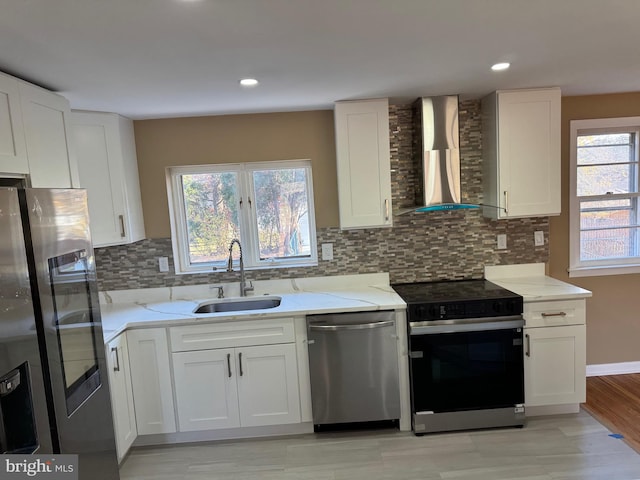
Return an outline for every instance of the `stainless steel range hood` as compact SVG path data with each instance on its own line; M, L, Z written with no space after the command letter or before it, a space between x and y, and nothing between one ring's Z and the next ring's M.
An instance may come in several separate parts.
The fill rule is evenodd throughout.
M459 130L458 117L458 95L449 96L427 97L418 99L414 104L414 164L418 176L416 188L416 206L400 213L477 208L479 205L465 204L461 203L460 172Z

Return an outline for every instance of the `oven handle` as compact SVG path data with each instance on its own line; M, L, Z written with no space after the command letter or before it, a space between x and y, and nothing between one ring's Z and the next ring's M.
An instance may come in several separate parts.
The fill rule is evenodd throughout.
M326 331L351 330L371 329L376 328L380 328L394 325L394 321L383 321L379 322L375 322L358 324L336 325L317 325L309 324L309 330Z
M524 325L524 320L521 318L517 320L498 321L479 323L471 323L436 325L413 327L410 328L410 336L449 333L474 332L477 331L502 330L517 328L522 328Z

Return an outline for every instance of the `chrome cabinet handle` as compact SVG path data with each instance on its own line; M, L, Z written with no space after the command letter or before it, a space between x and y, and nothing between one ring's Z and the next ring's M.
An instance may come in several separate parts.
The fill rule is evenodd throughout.
M385 221L389 221L389 199L385 199Z
M240 376L243 376L242 359L242 353L240 352L238 353L239 361L239 366Z
M508 198L508 191L504 191L505 208L504 206L505 215L509 213L508 203L509 205Z
M124 215L119 215L119 219L121 230L120 234L123 239L126 235L124 221Z
M530 342L530 338L529 334L525 334L526 342L526 349L525 353L527 357L530 357L531 349Z
M120 371L119 358L118 351L117 347L113 347L112 346L111 351L113 354L115 351L115 356L116 362L114 368L113 366L113 371L116 372Z
M232 376L230 361L231 354L227 354L228 373L228 377L231 378Z
M565 312L549 313L544 313L544 312L540 314L543 318L550 317L557 317L555 316L565 317L567 314Z

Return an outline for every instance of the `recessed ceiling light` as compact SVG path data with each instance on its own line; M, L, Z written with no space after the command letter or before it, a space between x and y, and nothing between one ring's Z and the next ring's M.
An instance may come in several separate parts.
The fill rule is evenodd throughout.
M510 63L506 62L500 62L502 63L497 63L493 65L492 65L491 69L494 71L501 71L506 70L510 67Z
M239 81L240 85L244 87L254 87L258 85L258 80L253 78L244 78Z

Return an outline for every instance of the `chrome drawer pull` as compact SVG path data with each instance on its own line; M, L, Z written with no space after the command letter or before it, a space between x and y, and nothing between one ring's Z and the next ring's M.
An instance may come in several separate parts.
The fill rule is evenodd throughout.
M557 317L555 316L565 317L567 314L565 312L551 313L544 313L544 312L540 314L543 318L550 317Z
M525 353L527 357L530 357L530 338L529 334L525 334L526 342L526 349Z
M116 372L120 371L120 368L118 351L117 347L112 347L111 350L112 353L115 353L115 360L116 360L115 364L113 368L113 371Z

